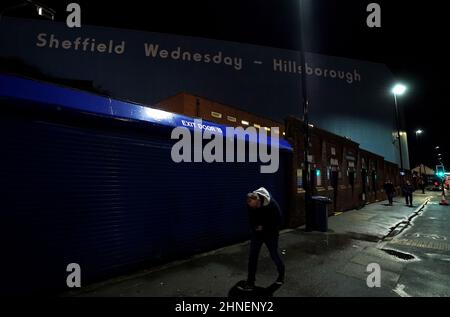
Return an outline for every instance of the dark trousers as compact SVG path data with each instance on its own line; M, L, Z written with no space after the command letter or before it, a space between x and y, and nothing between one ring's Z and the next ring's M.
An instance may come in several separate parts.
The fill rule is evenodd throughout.
M255 284L258 259L261 248L264 243L267 247L271 257L277 268L279 274L279 278L284 279L285 271L285 267L283 262L280 256L278 248L278 236L274 236L267 238L263 238L257 237L253 234L250 245L250 252L248 266L248 283Z
M412 206L413 200L413 195L412 193L410 194L405 194L406 205L408 205Z
M393 203L393 197L394 197L393 193L388 193L387 195L389 203L391 206Z

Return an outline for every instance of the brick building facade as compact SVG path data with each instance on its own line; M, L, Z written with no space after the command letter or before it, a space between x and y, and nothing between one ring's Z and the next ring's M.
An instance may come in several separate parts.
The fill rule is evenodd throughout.
M371 203L386 199L384 194L383 185L385 181L392 180L400 196L400 175L398 166L393 163L386 161L380 156L360 148L359 144L348 138L343 137L311 125L309 129L310 134L309 153L308 157L312 195L325 196L331 198L332 202L328 209L329 215L348 210L362 207L365 203ZM290 184L288 219L287 227L295 227L305 223L305 195L304 184L305 180L304 133L304 126L302 121L295 117L289 117L282 123L258 116L225 104L187 93L182 92L161 101L156 106L160 109L206 120L228 126L253 126L258 129L265 128L268 132L271 127L279 127L281 136L289 141L293 148L293 152L288 180Z

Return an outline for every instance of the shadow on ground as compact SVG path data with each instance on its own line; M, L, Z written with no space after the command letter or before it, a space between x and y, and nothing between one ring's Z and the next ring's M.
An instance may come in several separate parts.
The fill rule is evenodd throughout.
M237 287L242 286L247 282L245 281L239 281L238 283L231 288L228 294L229 299L230 298L244 298L267 297L273 297L274 293L282 286L275 283L271 284L270 286L265 288L263 287L255 286L255 289L252 291L245 291L241 290Z

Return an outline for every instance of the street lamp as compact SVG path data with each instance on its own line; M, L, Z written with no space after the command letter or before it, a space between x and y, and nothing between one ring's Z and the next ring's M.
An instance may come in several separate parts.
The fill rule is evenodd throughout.
M435 149L437 150L441 147L438 146L436 146Z
M392 89L392 93L395 95L403 95L405 93L406 89L407 89L405 85L401 84L396 84Z
M55 20L54 19L56 13L57 12L49 7L48 7L33 0L25 0L15 5L4 8L0 13L0 22L5 12L10 11L18 9L24 7L28 5L32 5L34 6L36 10L38 15L51 20Z
M42 6L42 5L37 3L33 3L33 1L29 1L29 2L34 4L36 8L38 15L46 18L50 20L54 20L56 12L52 9L48 7Z
M415 131L416 136L416 140L418 148L418 152L421 153L420 151L421 149L421 143L419 142L420 138L419 137L425 132L421 129L419 129ZM419 168L420 175L422 178L422 160L421 155L419 155L419 159L420 163Z
M397 97L403 95L407 89L405 85L398 83L392 88L392 92L394 96L396 115L397 135L399 143L400 164L400 167L402 173L403 171L403 160L401 144L400 124Z

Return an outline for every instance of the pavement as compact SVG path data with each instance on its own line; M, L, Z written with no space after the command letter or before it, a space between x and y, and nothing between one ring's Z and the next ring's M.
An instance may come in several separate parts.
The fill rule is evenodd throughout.
M438 193L428 192L424 195L418 193L414 193L414 207L405 206L402 197L398 197L393 206L388 206L386 201L370 204L359 210L353 210L328 218L328 232L305 232L303 227L283 231L280 235L280 247L286 267L286 283L281 287L273 286L277 273L266 248L262 250L259 260L257 282L259 295L283 297L318 296L394 296L450 296L450 284L447 279L450 274L450 237L447 229L450 223L450 207L438 205L440 197ZM102 297L116 296L183 297L238 297L243 295L235 286L246 278L249 243L244 242L190 258L95 284L84 286L80 290L66 292L61 296ZM368 264L377 264L381 271L379 287L369 287L367 283L368 277L373 271L368 271Z
M403 296L420 296L424 297L437 296L450 296L450 233L448 229L450 228L450 206L439 206L440 194L435 194L432 200L425 206L424 210L415 217L410 223L405 230L391 238L387 238L381 246L382 248L392 250L414 256L404 267L398 280L398 287L403 290L399 293Z

